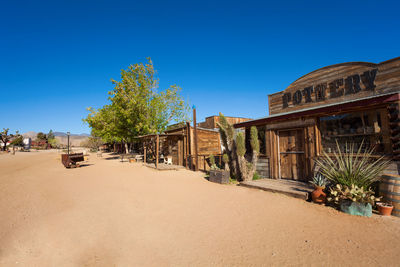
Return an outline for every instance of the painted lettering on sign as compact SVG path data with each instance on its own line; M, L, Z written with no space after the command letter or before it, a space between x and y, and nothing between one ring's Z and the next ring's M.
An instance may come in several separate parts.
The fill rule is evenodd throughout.
M289 107L290 101L294 106L304 103L319 102L324 101L328 98L336 98L345 95L357 94L363 90L369 91L375 89L375 81L377 69L366 71L360 75L360 74L351 75L345 78L337 79L329 83L321 83L314 86L310 86L305 88L301 90L296 90L293 94L289 92L283 94L282 98L283 102L283 108Z

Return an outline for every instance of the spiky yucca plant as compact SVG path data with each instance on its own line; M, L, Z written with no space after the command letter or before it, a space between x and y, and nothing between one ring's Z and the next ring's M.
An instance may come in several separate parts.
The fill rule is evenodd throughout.
M363 142L357 151L354 144L346 144L345 149L349 153L346 153L340 149L338 142L336 142L337 147L337 151L333 153L333 157L329 156L326 152L323 152L323 157L315 161L320 168L320 172L329 180L333 183L349 187L354 186L361 188L368 189L372 183L379 180L382 173L387 167L390 161L384 159L384 157L374 158L371 157L374 151L373 147L362 152Z

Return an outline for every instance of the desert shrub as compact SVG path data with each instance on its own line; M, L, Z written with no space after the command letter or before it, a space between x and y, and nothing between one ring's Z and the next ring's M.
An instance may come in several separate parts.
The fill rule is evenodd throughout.
M253 176L253 180L257 180L261 179L261 178L257 172L255 172Z
M379 201L381 199L374 196L374 191L370 189L365 190L363 187L358 187L357 185L353 185L349 186L337 184L336 186L330 188L329 194L328 201L334 202L336 204L340 204L341 201L345 200L349 200L353 202L364 203L369 203L374 206L375 201Z

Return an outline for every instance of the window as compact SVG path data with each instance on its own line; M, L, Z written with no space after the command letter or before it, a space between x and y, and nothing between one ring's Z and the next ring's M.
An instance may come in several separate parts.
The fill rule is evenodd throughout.
M382 154L386 152L390 152L390 140L386 129L382 129L383 119L387 119L382 116L386 114L384 109L381 110L376 110L370 111L349 113L323 117L320 118L321 141L323 150L328 153L336 151L336 141L337 141L342 152L346 152L346 143L349 144L354 143L356 151L363 143L363 148L374 148L374 152L377 154Z

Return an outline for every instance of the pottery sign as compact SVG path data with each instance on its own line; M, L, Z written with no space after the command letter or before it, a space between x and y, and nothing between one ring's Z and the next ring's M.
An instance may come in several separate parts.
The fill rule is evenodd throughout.
M294 106L304 103L321 102L326 100L348 95L356 94L362 91L373 91L375 88L375 80L378 69L374 69L365 71L359 74L355 74L328 82L321 83L313 85L294 91L295 93L287 92L282 95L282 101L283 105L282 108L288 108L290 103Z

